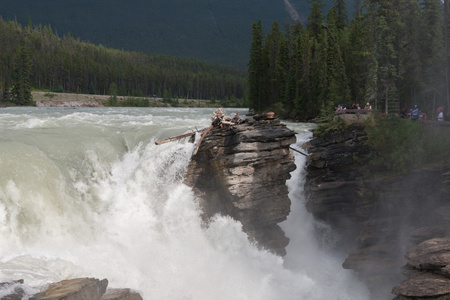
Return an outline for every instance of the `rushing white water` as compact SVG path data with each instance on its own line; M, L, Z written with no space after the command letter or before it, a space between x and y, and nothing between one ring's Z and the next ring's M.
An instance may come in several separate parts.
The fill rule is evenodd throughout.
M239 223L228 217L218 216L209 224L202 223L196 197L182 181L193 149L193 144L179 141L156 146L153 141L209 126L213 109L123 108L89 108L85 109L41 108L4 108L0 113L0 281L25 279L28 294L36 293L38 286L68 278L85 277L108 278L110 287L128 287L140 292L144 299L216 299L321 299L369 299L367 289L356 280L351 272L342 269L340 261L318 246L313 234L314 219L304 210L302 187L304 157L296 154L297 169L289 183L292 211L287 221L281 225L291 239L287 256L283 258L260 249L249 242ZM309 136L308 125L290 124L298 133L298 140L307 140ZM0 298L11 291L0 289ZM227 115L238 111L229 109Z

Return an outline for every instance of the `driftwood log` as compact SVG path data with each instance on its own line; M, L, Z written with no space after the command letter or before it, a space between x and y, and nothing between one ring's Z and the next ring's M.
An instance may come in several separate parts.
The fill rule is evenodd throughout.
M195 135L198 132L203 132L208 129L206 128L193 132L187 133L179 136L173 137L166 139L158 141L155 142L156 145L160 145L169 142L184 138Z
M200 146L201 143L210 130L215 126L212 125L206 129L203 133L197 145L193 154L194 155L196 155Z

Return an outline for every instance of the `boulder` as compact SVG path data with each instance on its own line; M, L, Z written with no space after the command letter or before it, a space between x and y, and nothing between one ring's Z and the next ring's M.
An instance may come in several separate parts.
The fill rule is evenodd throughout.
M409 264L417 269L422 270L431 271L435 273L450 277L450 237L443 238L434 238L423 242L406 253L405 257Z

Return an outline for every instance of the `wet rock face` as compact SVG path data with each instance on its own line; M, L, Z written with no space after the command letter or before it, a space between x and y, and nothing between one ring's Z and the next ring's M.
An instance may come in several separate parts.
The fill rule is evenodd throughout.
M405 256L408 250L420 243L437 237L441 238L449 236L450 206L450 173L444 164L427 166L408 174L398 175L392 174L388 176L369 179L365 174L369 169L368 161L370 150L365 144L366 136L363 126L350 126L347 130L331 132L323 137L315 137L306 146L310 154L307 164L307 175L305 186L307 200L306 207L316 218L329 224L336 239L335 249L347 255L343 263L343 268L356 270L368 285L372 292L373 299L392 299L392 292L392 288L407 278L413 280L401 285L393 290L400 299L415 299L422 296L418 286L434 286L430 282L435 281L436 288L442 283L444 271L436 272L436 265L426 271L424 263L416 263L409 254ZM402 274L401 269L407 262L408 268L417 272L409 271ZM445 298L437 298L430 292L427 299L450 299L450 295ZM425 247L424 253L432 251L432 247ZM429 273L430 277L425 277L423 273Z
M218 213L229 215L243 224L243 229L250 237L266 248L281 255L285 254L285 247L289 241L277 223L285 220L290 211L290 204L286 182L290 177L290 173L296 168L293 156L289 146L296 142L295 133L275 119L254 121L251 117L245 123L224 128L216 127L209 132L202 142L197 153L192 159L187 172L187 184L193 187L197 194L201 196L201 204L206 219Z

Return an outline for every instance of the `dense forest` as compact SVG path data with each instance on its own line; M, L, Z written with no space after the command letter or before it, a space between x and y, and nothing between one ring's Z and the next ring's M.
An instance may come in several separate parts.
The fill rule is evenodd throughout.
M377 110L387 113L418 105L420 109L432 116L438 106L448 107L448 73L446 51L447 18L441 0L375 0L355 1L356 10L352 19L348 19L346 2L342 0L335 0L332 8L325 16L323 0L310 0L311 10L307 21L303 23L285 24L283 30L276 20L266 35L260 22L254 22L252 26L252 38L249 65L249 96L250 106L257 111L273 109L291 118L307 120L333 110L336 105L341 104L349 106L356 102L362 107L368 102Z
M282 22L291 17L286 8L286 0L207 0L197 1L175 0L57 0L41 0L37 1L23 0L1 0L0 5L0 13L4 19L16 20L25 26L30 18L34 24L50 24L54 32L61 36L68 33L85 41L110 48L156 54L162 54L181 57L189 57L246 68L251 37L251 29L249 25L255 20L261 19L263 26L269 26L275 20ZM309 10L308 0L288 0L298 13L298 18L306 20ZM327 4L332 0L326 0Z
M245 71L236 67L225 66L193 59L147 54L110 49L81 41L69 35L59 38L48 25L44 26L21 25L15 21L0 20L0 101L21 105L31 104L30 88L60 92L68 92L98 94L109 94L111 86L117 91L117 95L128 96L166 96L183 99L187 98L206 99L242 99L246 90L247 79Z

